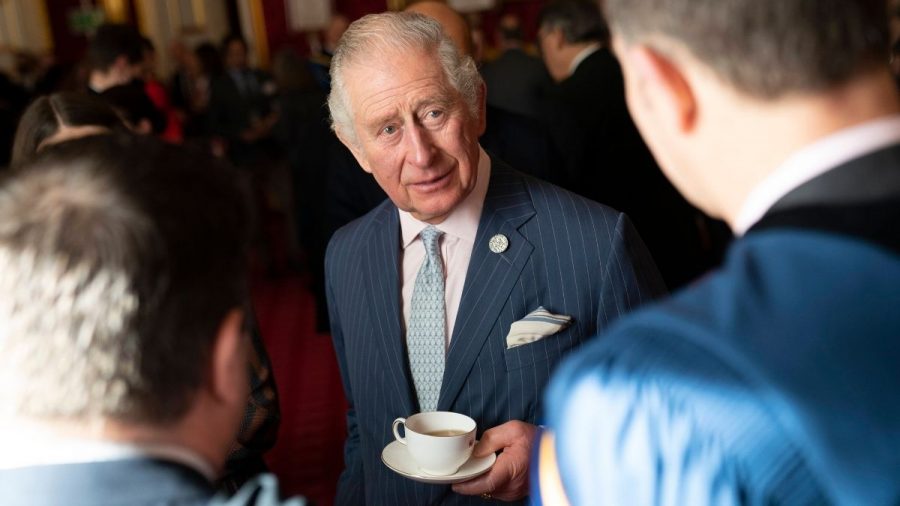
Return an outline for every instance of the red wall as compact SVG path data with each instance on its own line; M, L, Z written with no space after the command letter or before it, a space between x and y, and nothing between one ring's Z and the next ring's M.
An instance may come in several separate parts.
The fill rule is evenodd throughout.
M262 2L263 14L264 14L270 58L273 57L282 47L291 47L298 51L301 55L306 55L308 51L305 34L290 31L288 27L287 20L286 8L283 0L271 0Z

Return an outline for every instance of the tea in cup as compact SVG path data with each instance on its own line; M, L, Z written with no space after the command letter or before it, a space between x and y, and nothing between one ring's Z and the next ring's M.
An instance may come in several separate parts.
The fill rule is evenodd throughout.
M397 441L406 446L414 461L424 473L436 476L446 476L455 473L470 457L475 443L476 423L472 418L458 413L437 411L419 413L406 418L397 418L392 425L393 434ZM400 425L404 426L405 437L401 437L398 431Z

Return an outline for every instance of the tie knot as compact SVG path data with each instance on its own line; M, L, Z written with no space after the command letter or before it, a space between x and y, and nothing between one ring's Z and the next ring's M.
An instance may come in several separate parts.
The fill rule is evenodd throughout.
M439 250L438 245L439 239L443 234L443 232L432 225L430 225L420 232L420 236L423 242L427 255L432 258L439 255Z

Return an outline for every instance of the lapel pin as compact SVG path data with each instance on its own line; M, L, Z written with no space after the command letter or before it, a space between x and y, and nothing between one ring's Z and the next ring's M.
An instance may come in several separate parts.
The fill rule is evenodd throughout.
M500 254L507 250L509 242L506 236L502 234L496 234L491 238L489 242L489 246L490 250L494 253Z

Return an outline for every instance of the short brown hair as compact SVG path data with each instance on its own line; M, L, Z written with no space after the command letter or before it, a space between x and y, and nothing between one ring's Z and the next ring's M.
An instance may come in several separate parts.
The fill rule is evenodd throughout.
M141 36L137 29L127 24L119 24L110 23L99 26L90 41L87 51L87 60L91 70L107 71L119 56L124 56L130 64L137 64L143 60L143 52Z
M660 35L679 41L701 61L737 89L753 96L770 99L794 92L816 92L845 82L858 73L886 64L889 44L886 4L884 0L601 0L605 5L605 14L613 32L631 42L655 35Z
M84 420L110 419L160 425L177 420L185 413L203 380L218 327L229 310L243 306L246 296L246 263L250 221L245 191L234 171L207 156L149 138L119 135L86 137L51 147L0 184L0 349L0 373L4 403L21 414L35 418Z
M53 136L64 126L70 127L95 126L113 130L126 131L125 125L113 109L99 97L83 92L62 92L39 97L30 104L23 114L18 125L13 143L11 165L16 166L22 164L36 155L39 146L47 139Z

